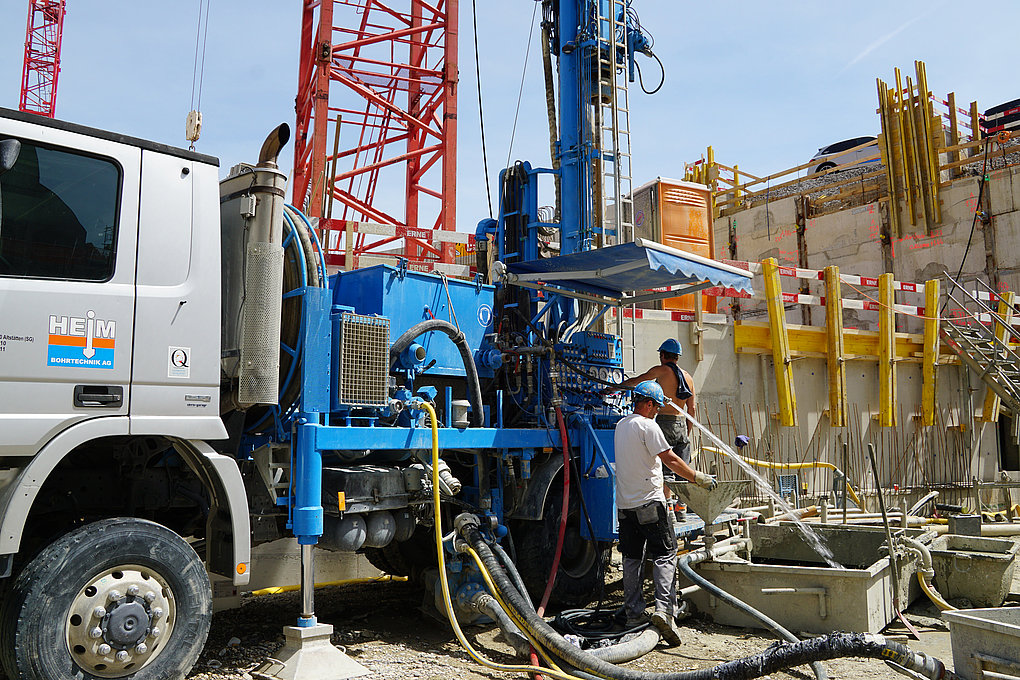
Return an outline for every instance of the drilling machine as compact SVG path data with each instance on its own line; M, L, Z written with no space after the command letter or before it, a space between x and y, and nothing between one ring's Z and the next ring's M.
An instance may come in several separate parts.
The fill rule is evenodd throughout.
M552 597L561 604L581 604L594 594L615 532L612 427L623 413L596 393L624 378L620 337L592 329L609 309L669 297L717 284L747 289L748 274L632 238L626 182L629 169L626 81L650 43L625 0L544 0L549 50L558 57L560 110L555 169L519 163L501 173L500 214L478 225L478 249L496 257L473 282L383 266L328 276L312 224L283 200L285 179L275 161L290 132L284 124L268 137L255 164L237 164L216 189L218 161L208 156L77 125L0 109L0 576L5 577L0 658L9 676L61 680L83 670L106 677L132 677L140 671L182 676L197 660L209 628L212 605L208 573L221 575L243 590L258 569L251 546L290 535L301 547L302 612L287 634L295 650L330 635L314 614L314 546L341 554L362 553L381 569L427 582L436 578L431 499L434 471L446 513L472 511L490 534L512 546L527 588L540 593L549 577L559 524L566 508L566 533ZM471 564L455 557L448 569L461 616L477 616L469 602L482 585ZM562 197L552 220L539 207L538 183L542 174L560 178ZM435 467L431 454L433 424L441 454ZM540 258L558 240L559 257Z

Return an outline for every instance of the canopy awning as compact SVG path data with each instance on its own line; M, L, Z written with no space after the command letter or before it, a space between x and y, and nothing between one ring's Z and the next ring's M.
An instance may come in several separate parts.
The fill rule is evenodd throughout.
M746 293L753 293L751 272L641 238L634 242L584 252L506 265L505 283L531 288L553 291L566 296L614 305L623 305L679 296L714 286L729 288Z

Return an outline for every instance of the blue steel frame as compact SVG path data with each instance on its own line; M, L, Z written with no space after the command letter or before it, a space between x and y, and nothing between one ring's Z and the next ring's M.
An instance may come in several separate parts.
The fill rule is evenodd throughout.
M598 53L612 36L601 35L613 27L597 23L598 9L609 7L607 0L564 0L558 4L557 28L558 44L553 46L559 60L559 139L556 146L560 167L558 171L521 164L528 177L519 206L501 206L495 237L499 259L537 260L539 226L559 226L562 254L587 251L593 247L592 162L598 152L588 130L585 112L598 81ZM431 447L431 430L421 427L376 427L326 424L330 408L331 289L301 289L304 317L300 404L291 422L293 485L289 499L291 527L300 544L315 544L323 529L321 486L324 452L336 449L404 450ZM612 430L593 427L590 412L579 410L569 414L568 435L582 473L580 482L597 540L613 540L617 534L614 507ZM502 427L502 408L497 408L497 423L478 428L457 429L447 426L439 429L439 449L476 450L480 458L490 452L499 470L515 455L527 462L537 450L561 445L555 428L507 429ZM538 222L538 177L543 174L560 174L563 197L559 225ZM508 252L504 227L505 218L520 213L529 216L521 242L511 245L516 252ZM573 304L564 298L550 305L549 325L573 319ZM500 522L504 521L501 488L491 489L491 510ZM627 45L640 50L644 44L628 24ZM545 387L537 391L539 414L548 406ZM538 385L548 383L548 366L539 364ZM528 318L534 317L539 294L532 292L533 310L525 310ZM476 491L481 485L480 472L475 474Z

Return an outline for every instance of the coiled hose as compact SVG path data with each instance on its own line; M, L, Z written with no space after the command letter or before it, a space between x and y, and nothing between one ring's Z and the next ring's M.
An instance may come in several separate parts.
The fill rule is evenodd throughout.
M409 347L416 338L430 331L438 331L443 333L453 341L460 353L465 370L469 388L469 398L471 402L472 410L470 417L470 425L477 428L482 424L483 410L481 391L478 373L471 350L466 340L465 335L452 324L440 319L428 319L412 327L403 333L393 344L390 349L390 369L392 369L402 352Z
M510 608L509 615L531 637L535 638L553 654L580 671L581 676L586 674L610 680L748 680L802 664L849 656L888 660L933 680L956 680L957 676L946 669L940 661L874 634L838 633L793 643L778 643L758 654L703 670L669 673L654 673L615 666L575 647L561 637L542 619L524 605L523 599L503 572L482 536L476 522L460 522L460 532L485 567L496 590L494 594L499 601ZM543 670L544 674L559 677L563 676Z
M800 642L798 638L778 623L766 615L723 590L698 574L691 565L695 561L700 561L707 558L708 551L683 554L677 560L678 569L691 581L733 607L757 620L789 642L794 643ZM818 680L825 680L829 677L822 664L816 661L811 663L812 670Z

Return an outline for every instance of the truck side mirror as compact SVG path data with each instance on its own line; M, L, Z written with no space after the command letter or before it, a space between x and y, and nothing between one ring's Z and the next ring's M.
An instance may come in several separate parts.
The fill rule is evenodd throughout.
M21 142L15 139L5 139L0 142L0 175L13 168L18 158L21 148Z

